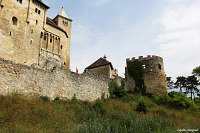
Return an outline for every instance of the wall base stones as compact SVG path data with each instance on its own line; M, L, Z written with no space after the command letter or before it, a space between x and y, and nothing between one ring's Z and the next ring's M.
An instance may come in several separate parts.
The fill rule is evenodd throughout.
M93 101L101 97L103 93L109 97L108 86L109 79L105 77L89 72L81 74L79 74L67 71L64 67L56 67L52 70L43 70L36 66L31 66L31 67L19 64L14 63L6 60L0 59L0 94L6 95L13 92L17 92L28 95L34 95L47 96L52 99L58 97L66 99L71 99L75 93L77 99L84 100Z

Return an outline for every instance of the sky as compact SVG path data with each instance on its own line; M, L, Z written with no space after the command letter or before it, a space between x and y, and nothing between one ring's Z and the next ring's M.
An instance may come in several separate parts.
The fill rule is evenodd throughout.
M78 71L82 73L84 69L98 59L106 55L108 59L119 72L120 76L124 77L124 71L126 63L126 59L128 58L151 55L161 56L164 61L166 75L174 78L178 76L186 76L191 75L192 69L200 65L200 0L43 0L50 8L48 11L48 16L54 18L63 6L68 16L73 20L72 27L71 50L71 63L70 65L71 71L75 71L76 67L80 70Z

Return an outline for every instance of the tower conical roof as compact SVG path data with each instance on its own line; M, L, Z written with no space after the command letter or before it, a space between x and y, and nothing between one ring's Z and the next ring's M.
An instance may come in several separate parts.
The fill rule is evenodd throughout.
M58 15L63 16L61 17L69 18L63 7L62 8Z

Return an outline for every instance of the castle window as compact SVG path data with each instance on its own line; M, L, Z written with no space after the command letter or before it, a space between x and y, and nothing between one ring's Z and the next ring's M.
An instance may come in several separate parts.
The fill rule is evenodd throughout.
M33 30L31 30L31 34L33 34Z
M50 38L50 43L52 43L52 38Z
M61 50L63 47L63 45L61 45Z
M38 20L36 20L36 26L38 24Z
M33 40L32 41L31 39L30 44L32 44Z
M16 1L22 4L22 0L18 0Z
M17 25L18 19L15 17L12 18L12 23L13 25Z
M158 68L161 69L162 69L162 68L161 64L158 64Z
M39 16L41 12L39 9L38 12Z
M44 35L44 39L46 42L46 35Z
M36 9L35 7L35 13L39 12L38 11L37 7Z
M12 36L12 32L10 30L9 35Z
M65 61L64 64L65 65L66 65Z

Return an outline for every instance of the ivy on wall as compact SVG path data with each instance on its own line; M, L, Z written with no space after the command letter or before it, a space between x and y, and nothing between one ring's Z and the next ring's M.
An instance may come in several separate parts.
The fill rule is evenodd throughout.
M138 93L145 94L146 92L146 88L144 82L144 77L143 79L144 73L144 69L143 64L142 62L138 60L135 60L127 63L128 72L129 76L133 78L135 82L135 89L134 91Z

